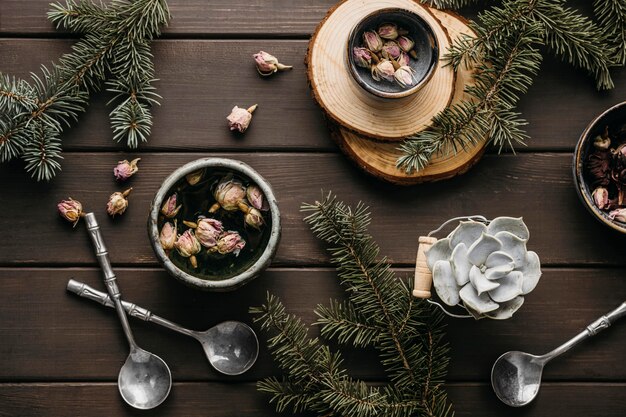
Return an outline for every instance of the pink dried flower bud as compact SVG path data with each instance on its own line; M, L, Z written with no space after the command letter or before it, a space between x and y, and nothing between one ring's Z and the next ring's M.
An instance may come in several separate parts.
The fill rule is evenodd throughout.
M174 248L174 245L177 239L177 221L174 219L174 223L166 222L163 226L161 230L159 240L162 247L166 253L167 253Z
M372 59L371 52L367 48L361 47L353 47L353 56L355 64L358 66L366 68L370 68Z
M75 226L83 215L84 215L82 205L79 201L68 198L67 200L63 200L58 203L57 206L58 211L61 217L70 222Z
M210 214L216 211L221 207L227 211L234 211L244 207L247 207L243 201L246 196L246 189L240 182L228 177L221 180L218 184L214 192L214 197L216 202L209 210Z
M251 185L247 187L246 192L247 199L251 206L259 210L266 211L270 209L264 195L260 188L256 185Z
M177 195L178 194L174 193L165 201L161 209L161 214L168 218L174 218L178 213L183 205L177 205Z
M626 223L626 208L622 208L611 211L609 214L610 219L625 223Z
M251 227L258 230L263 226L265 222L262 216L260 211L255 208L250 208L248 212L245 214L244 219L246 224Z
M396 61L400 67L404 66L408 66L410 64L410 60L409 55L405 52L401 52L400 56L396 59Z
M280 63L276 57L264 51L261 51L253 55L258 73L263 76L268 76L278 71L284 71L292 68L292 66L284 65Z
M381 38L386 39L393 40L397 38L398 36L398 30L397 25L396 25L392 23L386 23L381 25L378 29L378 34Z
M227 254L232 253L236 256L238 256L241 250L245 247L246 243L237 231L228 231L221 235L217 243L218 244L209 250L212 252L217 252L223 255Z
M411 67L407 66L402 66L395 71L394 76L395 80L401 87L405 88L411 86L415 83L414 75L414 71Z
M413 49L415 45L414 41L410 38L406 36L400 36L397 40L398 44L400 47L404 52L408 52L412 50Z
M177 251L182 257L189 258L191 264L193 268L197 268L197 261L195 255L200 252L201 248L200 243L194 234L192 230L186 230L183 234L178 237L174 245Z
M129 203L127 197L133 189L130 188L123 192L116 192L110 195L107 205L107 213L111 216L119 215L123 214L126 210Z
M223 231L223 226L221 222L215 219L209 218L200 218L197 223L197 227L195 231L196 237L203 247L209 248L214 247L217 243L219 237Z
M402 51L396 42L392 41L387 41L383 46L382 50L381 52L383 57L389 59L396 59L400 56Z
M594 192L593 190L592 197L597 207L602 210L608 207L609 203L609 194L607 189L603 187L599 187L594 190Z
M188 183L188 184L193 186L197 184L202 178L204 172L205 171L201 169L187 174L185 177Z
M379 35L374 31L367 31L363 33L363 41L366 48L373 52L379 52L383 46L383 42Z
M142 158L136 158L130 162L127 160L119 161L117 166L113 170L115 178L119 181L125 181L135 174L139 170L137 164Z
M227 118L230 131L238 131L243 134L247 129L252 119L252 114L259 105L256 104L246 109L235 106Z
M378 64L372 67L371 73L374 80L379 81L382 79L392 82L394 81L394 76L395 70L393 65L391 61L385 60L381 60Z

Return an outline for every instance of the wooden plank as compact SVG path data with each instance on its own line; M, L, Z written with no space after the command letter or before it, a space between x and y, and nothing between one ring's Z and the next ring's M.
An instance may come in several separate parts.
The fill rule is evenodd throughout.
M148 143L141 146L141 150L191 150L195 151L252 149L257 150L307 150L336 151L325 126L321 112L316 106L307 89L303 61L308 42L302 40L226 41L204 40L168 40L155 42L154 49L158 92L163 96L162 105L154 109L153 133ZM542 66L542 72L521 103L520 110L529 123L527 130L531 138L528 148L519 148L520 151L545 150L572 150L580 134L592 118L626 96L626 70L615 71L616 88L611 92L596 93L592 81L581 72L570 69L553 59L546 59ZM42 63L48 63L69 50L72 40L28 39L0 39L0 49L5 57L0 65L0 71L26 78L30 71L36 71ZM79 124L65 134L64 148L76 150L124 150L123 146L112 142L108 116L110 109L104 105L111 96L97 93L87 113L81 116ZM263 79L254 71L251 55L261 49L269 50L294 67L294 71ZM248 131L244 137L232 134L226 129L225 118L234 104L247 105L257 101L260 106Z
M169 26L164 31L165 35L206 36L267 36L284 37L303 36L310 34L329 8L334 4L336 0L275 0L270 2L259 0L254 1L242 0L216 0L209 3L202 0L168 0L168 4L173 17ZM3 0L0 4L0 33L23 34L43 34L56 33L54 28L45 16L49 8L50 0Z
M70 276L104 292L102 280L98 269L2 268L0 272L0 355L3 359L0 381L114 380L127 352L127 347L114 312L64 291ZM526 297L526 303L513 319L501 322L489 320L478 321L448 319L448 339L451 345L452 359L448 376L451 381L487 381L493 361L507 350L522 350L540 354L550 350L576 334L592 321L620 303L626 291L623 269L547 269L536 291ZM120 286L125 298L162 316L193 329L203 330L219 322L230 319L252 322L247 308L263 304L267 290L280 297L288 310L310 323L316 319L313 310L319 303L328 303L329 298L343 298L334 269L271 269L255 281L232 293L203 293L183 286L159 269L117 268ZM175 380L248 381L279 373L262 342L259 360L248 374L234 378L221 376L209 366L197 342L147 323L133 320L132 327L141 346L162 356L171 367ZM626 380L626 365L619 354L626 343L626 326L615 326L549 365L544 376L546 380L559 381L568 380L599 381ZM352 375L369 380L381 380L385 374L374 352L344 348L346 364ZM401 273L410 275L411 269L402 269ZM262 341L268 335L259 332Z
M565 415L571 417L601 416L606 417L622 417L626 407L625 384L583 384L579 383L565 384L548 384L543 385L537 400L529 406L514 410L498 402L487 384L454 384L446 387L457 417L474 416L488 417L495 416L552 416ZM25 417L42 415L51 416L83 415L108 417L113 416L135 416L139 414L123 403L114 384L73 383L69 384L0 384L0 415ZM275 415L273 407L268 404L268 397L256 391L253 384L187 383L175 383L169 398L159 408L150 411L150 416L207 416L216 417L237 415L243 417Z
M312 202L321 197L321 190L331 190L352 205L361 200L370 205L373 216L372 232L393 263L414 264L418 236L436 228L446 219L460 215L483 214L490 218L502 215L523 216L532 233L529 248L538 252L544 264L570 265L575 264L624 265L623 236L608 230L587 213L575 195L570 172L571 154L521 154L517 156L487 156L467 174L449 181L412 188L400 188L374 181L354 167L342 155L314 154L243 153L222 155L245 161L269 180L276 192L282 216L283 237L275 262L282 265L308 265L328 262L324 247L309 231L299 210L302 202ZM117 161L134 155L111 153L66 153L62 172L50 185L34 183L22 169L21 161L1 166L2 195L5 206L0 232L0 265L41 264L96 264L91 247L82 226L73 229L58 217L54 204L68 196L81 200L87 209L97 212L114 263L156 264L147 238L146 221L150 202L163 179L179 166L197 158L216 154L143 154L140 173L128 183L134 187L128 211L120 219L106 219L105 208L110 193L123 188L113 180L112 169ZM29 231L36 222L36 239ZM71 252L61 250L61 246L71 248Z

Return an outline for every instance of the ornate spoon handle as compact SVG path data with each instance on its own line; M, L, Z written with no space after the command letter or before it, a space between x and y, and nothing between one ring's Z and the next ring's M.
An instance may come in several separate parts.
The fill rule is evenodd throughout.
M84 216L88 231L90 237L99 263L104 274L104 279L107 290L113 301L125 335L132 350L138 349L137 348L127 317L121 302L121 295L116 282L116 277L111 266L107 250L101 235L99 225L95 217L94 213L90 212Z

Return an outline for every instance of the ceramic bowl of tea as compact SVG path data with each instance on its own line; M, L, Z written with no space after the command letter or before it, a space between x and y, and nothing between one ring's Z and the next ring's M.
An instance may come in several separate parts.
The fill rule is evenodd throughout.
M369 14L356 24L349 35L347 45L348 69L356 83L366 91L376 96L387 99L395 99L410 96L426 85L433 75L439 59L439 47L437 39L431 26L419 15L408 10L397 8L384 8Z
M163 181L152 202L148 222L149 238L157 259L170 275L187 285L206 291L225 291L234 290L260 275L270 264L277 250L281 234L280 214L273 190L267 181L251 167L240 161L223 158L203 158L188 163L177 169Z
M601 223L621 233L626 233L626 102L622 102L608 109L592 120L581 135L575 149L573 164L573 176L578 196L588 211Z

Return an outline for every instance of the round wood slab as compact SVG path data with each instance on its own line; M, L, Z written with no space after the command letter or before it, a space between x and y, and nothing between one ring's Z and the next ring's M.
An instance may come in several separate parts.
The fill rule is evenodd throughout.
M443 29L430 8L423 6L412 0L345 0L329 11L327 15L317 28L310 42L307 57L307 72L309 83L315 99L331 121L350 131L360 135L383 141L399 141L426 128L432 117L449 105L453 97L455 82L455 74L452 68L440 60L430 82L412 96L396 99L383 99L366 92L352 77L347 65L347 43L351 29L364 17L377 10L384 8L403 8L419 15L431 26L437 39L441 55L448 49L450 42L447 32Z
M436 155L425 169L408 174L403 170L396 168L396 162L401 153L398 149L399 144L379 142L370 140L339 126L335 126L333 136L337 141L343 151L365 171L374 176L399 185L410 185L425 182L431 182L450 178L464 173L472 167L480 158L484 152L486 140L479 141L463 150L459 150L456 154ZM447 29L453 40L463 33L474 35L461 17L432 9L433 13ZM454 96L452 102L454 104L470 98L464 91L464 87L472 81L472 71L462 67L458 69Z

